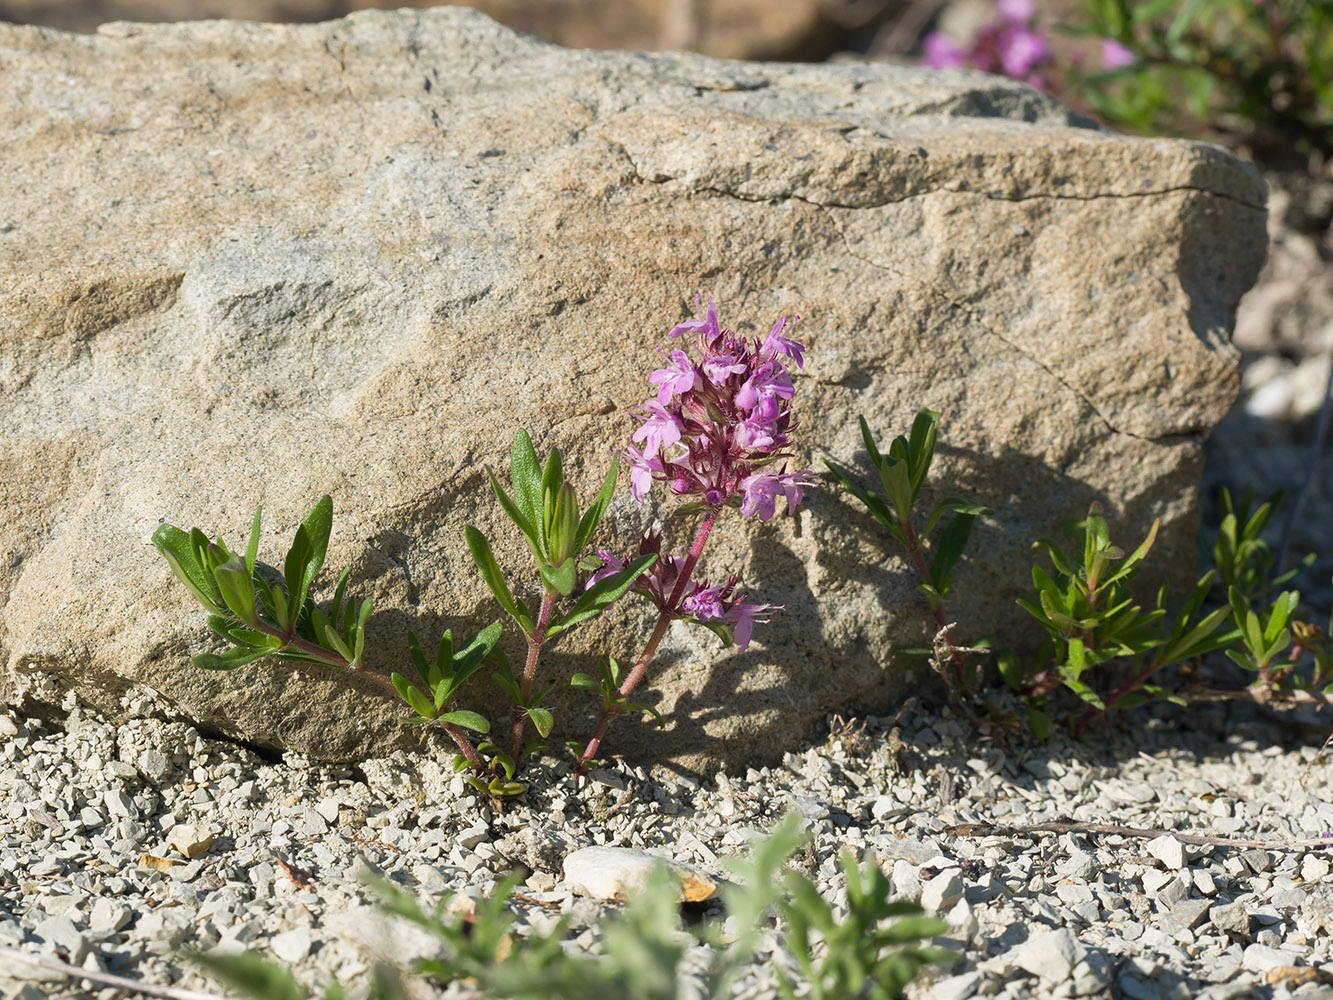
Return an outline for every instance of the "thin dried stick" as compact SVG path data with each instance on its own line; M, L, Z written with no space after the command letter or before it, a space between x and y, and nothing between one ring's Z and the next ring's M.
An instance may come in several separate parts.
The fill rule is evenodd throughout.
M35 955L9 948L0 948L0 966L10 962L64 975L72 978L86 980L144 995L163 997L169 1000L231 1000L224 995L149 983L75 966L52 957Z
M1152 839L1163 836L1171 836L1185 845L1274 850L1306 850L1320 848L1333 848L1333 837L1321 837L1290 841L1269 841L1208 836L1163 829L1145 829L1109 824L1066 822L1061 821L1025 826L1003 826L980 823L959 825L946 828L946 832L955 836L977 837L994 836L1035 836L1041 834L1093 834Z

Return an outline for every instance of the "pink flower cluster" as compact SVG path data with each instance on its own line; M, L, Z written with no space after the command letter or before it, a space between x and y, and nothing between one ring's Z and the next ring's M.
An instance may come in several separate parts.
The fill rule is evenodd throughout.
M1034 26L1035 0L995 0L996 18L982 27L966 50L944 34L935 31L924 39L922 64L933 68L971 68L1019 79L1038 89L1044 87L1045 80L1040 68L1051 56L1047 38Z
M736 593L737 578L733 575L723 585L713 586L705 579L689 580L674 607L670 601L686 559L678 555L661 555L661 533L650 532L641 537L638 555L655 554L659 557L650 570L637 579L632 589L647 598L664 613L706 624L711 621L720 622L732 628L734 641L741 652L748 648L754 624L768 624L767 612L781 610L782 606L748 603L743 596ZM602 565L589 579L587 587L624 569L625 562L607 550L599 550L597 556Z
M656 398L648 401L635 413L643 422L631 438L642 446L626 448L631 467L631 490L636 500L644 500L654 481L664 482L675 495L697 497L707 508L738 504L743 515L767 520L774 515L777 497L784 497L790 512L802 501L802 489L816 484L811 471L772 471L793 427L789 406L794 392L785 358L803 367L803 346L787 337L788 319L781 316L763 342L747 340L721 328L711 299L701 318L681 323L668 331L671 338L694 333L699 356L697 361L684 350L671 350L666 367L653 372L648 380L658 388Z

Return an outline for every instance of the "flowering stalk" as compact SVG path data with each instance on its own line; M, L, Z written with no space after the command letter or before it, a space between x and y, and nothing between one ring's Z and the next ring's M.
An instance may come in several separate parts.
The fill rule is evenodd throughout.
M663 556L661 535L649 532L640 541L638 559L657 557L650 570L635 580L632 589L658 606L659 615L649 640L622 683L614 659L602 673L603 709L593 735L579 758L577 776L586 773L611 721L627 708L656 713L627 699L641 681L671 621L680 618L700 623L743 651L748 646L754 624L770 620L761 616L780 607L747 602L737 591L736 576L717 586L694 576L702 551L724 507L738 507L742 516L774 517L778 496L785 498L789 513L801 502L803 489L816 484L812 472L774 467L791 456L783 450L795 425L789 407L794 390L784 358L803 366L803 346L787 338L788 318L781 316L763 341L750 341L720 327L712 300L699 318L673 326L668 337L696 334L697 359L684 350L662 351L669 364L648 377L658 393L634 412L641 423L625 453L631 465L631 493L643 502L655 482L665 483L673 495L691 498L684 510L706 512L687 554ZM592 587L604 576L624 571L625 561L602 549L597 555L602 567L588 583ZM599 684L582 673L572 680L575 686L594 688Z

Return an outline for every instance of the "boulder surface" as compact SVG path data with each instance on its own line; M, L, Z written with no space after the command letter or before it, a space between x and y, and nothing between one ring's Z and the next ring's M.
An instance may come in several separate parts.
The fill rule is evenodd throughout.
M1026 87L993 77L870 64L737 64L688 55L569 51L523 37L465 9L363 13L319 25L107 24L95 37L0 25L0 420L0 700L52 712L71 694L107 712L164 711L259 744L350 758L417 738L374 685L318 668L262 663L231 674L203 673L187 661L207 641L202 615L147 541L161 520L242 539L257 505L270 525L260 556L274 563L303 513L325 492L336 502L330 569L351 566L358 593L374 598L369 661L376 670L401 669L409 627L431 644L444 626L473 631L498 617L462 543L467 522L488 533L505 568L527 574L525 552L486 488L485 465L504 473L512 433L526 427L542 453L559 446L586 502L636 423L623 411L645 399L666 329L691 314L696 293L716 296L726 326L762 335L778 315L797 313L808 352L795 397L799 462L858 461L860 414L883 438L905 431L922 405L944 414L933 495L967 495L996 510L978 526L948 610L960 633L1022 648L1032 640L1014 600L1028 586L1029 543L1098 501L1129 542L1162 517L1158 565L1178 581L1193 574L1194 497L1203 439L1232 402L1239 381L1228 339L1236 304L1264 259L1264 188L1256 172L1219 149L1194 142L1129 139L1092 127ZM792 518L723 521L703 559L707 575L738 573L751 599L786 606L741 654L707 632L673 625L644 693L670 720L664 731L625 718L611 730L607 750L695 769L767 760L834 711L883 708L926 679L920 662L894 659L890 647L929 640L911 571L855 501L825 487ZM652 620L645 604L625 603L547 654L558 740L586 735L594 710L563 682L607 653L631 661ZM669 504L639 506L621 492L606 519L602 545L622 549L657 519L678 547L688 536ZM501 696L479 677L465 695L469 706L502 718Z

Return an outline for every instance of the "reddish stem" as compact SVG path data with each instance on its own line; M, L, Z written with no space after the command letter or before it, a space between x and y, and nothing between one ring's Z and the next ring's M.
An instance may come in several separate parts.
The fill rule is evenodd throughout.
M285 646L297 649L329 665L344 668L368 679L398 698L398 693L390 679L364 669L361 663L354 664L337 653L295 635L289 635L262 622L252 625L246 624L256 631L281 639ZM436 720L434 724L442 729L450 736L477 773L484 776L487 772L486 765L463 730L453 724Z
M529 697L540 652L546 639L546 633L553 610L556 596L556 592L548 588L544 592L533 635L528 638L528 652L520 687L521 699L519 703L514 705L512 713L512 727L511 756L516 764L521 759L522 737L527 716L525 707Z
M588 762L594 757L611 721L622 712L624 701L639 683L673 619L679 616L678 606L721 509L711 508L700 525L665 607L661 609L658 619L645 647L618 690L617 700L603 708L596 728L580 760L575 773L576 781L587 773Z
M951 631L943 611L942 603L938 598L931 601L933 612L937 626L937 635L941 635L949 652L949 661L955 673L956 692L960 693L967 689L966 676L966 669L952 636ZM912 558L919 575L925 583L933 589L934 585L917 536L908 519L902 519L907 549Z

